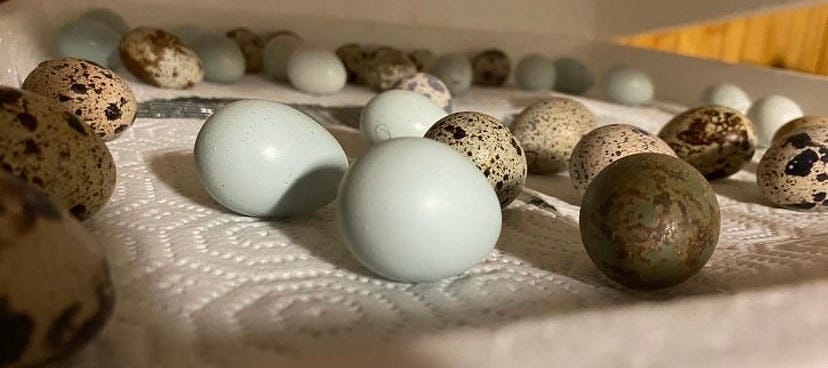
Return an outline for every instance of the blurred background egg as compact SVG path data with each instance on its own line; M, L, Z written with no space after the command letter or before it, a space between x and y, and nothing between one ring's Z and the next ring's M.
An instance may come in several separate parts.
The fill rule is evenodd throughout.
M471 62L473 70L473 82L477 85L491 87L497 87L503 85L508 79L511 73L511 61L506 53L498 49L489 49L481 52L474 57Z
M611 101L626 105L641 105L649 102L654 98L655 89L652 81L647 73L641 70L635 68L624 66L615 66L606 72L601 82L605 96Z
M209 33L200 27L196 25L192 24L185 24L183 25L177 26L171 29L170 32L179 38L183 44L192 47L198 39Z
M231 83L239 79L244 75L246 68L245 58L241 50L234 41L222 35L205 35L200 37L192 44L192 48L198 56L204 70L204 79L208 81L223 83Z
M358 82L358 78L363 67L367 59L368 54L361 45L354 43L350 43L339 47L336 51L337 56L340 58L346 68L348 77L348 82Z
M360 118L360 130L370 143L376 143L393 138L406 137L423 137L430 127L446 115L446 111L421 94L404 90L391 90L379 94L372 98L362 111Z
M464 55L457 53L448 53L437 58L428 70L429 73L435 76L445 83L452 95L456 96L464 93L470 89L473 80L474 74L472 66L469 60Z
M120 35L126 33L129 29L127 22L118 14L110 9L102 8L93 8L83 13L79 18L79 19L96 21L106 25L116 31Z
M401 51L395 48L389 47L381 47L372 51L369 55L360 72L359 79L364 80L367 85L376 91L385 91L392 88L401 80L416 74L417 70L415 64Z
M757 182L761 193L770 201L785 208L799 211L828 212L828 126L819 124L803 127L780 137L774 141L763 156L757 168Z
M347 73L345 67L342 62L335 53L328 50L315 48L299 48L290 54L287 65L287 70L288 78L292 85L299 90L308 93L318 95L332 94L339 91L345 86L347 79Z
M594 76L587 66L577 59L570 57L563 57L558 59L554 60L554 65L556 74L554 90L560 92L575 95L581 95L594 85Z
M97 21L80 19L66 24L57 31L56 46L59 55L64 57L79 58L89 60L103 66L109 65L110 57L117 51L121 36L117 31L106 25Z
M355 163L342 182L337 203L337 221L340 235L349 250L368 269L388 279L405 282L429 282L459 274L483 260L493 249L499 237L502 219L498 200L488 181L472 162L448 146L431 140L419 138L400 138L387 141L373 147Z
M411 51L408 55L411 61L416 65L417 71L421 72L430 68L433 62L436 58L436 56L431 50L425 49L416 49Z
M288 80L287 67L288 61L290 56L294 50L304 43L299 37L292 33L281 33L274 36L267 42L263 51L263 68L266 75L273 80L284 81Z
M639 289L655 289L676 285L696 274L707 262L717 245L721 224L721 218L716 194L705 178L690 165L675 157L656 153L641 153L622 158L609 165L597 175L587 189L582 202L579 224L582 241L589 256L598 268L611 279L627 287Z
M704 91L700 99L701 105L715 105L728 107L738 111L744 115L750 107L752 103L751 99L745 91L736 85L728 83L723 83L712 85Z
M246 72L251 73L257 73L262 71L263 67L263 50L265 46L265 41L261 36L250 30L244 27L241 27L230 30L225 34L238 45L244 56L246 68Z
M348 160L340 145L330 133L308 116L286 105L274 102L257 100L245 100L230 103L206 120L198 135L194 150L198 170L203 185L214 199L223 206L240 214L261 217L287 217L309 213L333 201L340 181L348 167Z
M518 63L515 69L515 82L519 88L526 90L548 90L553 88L555 84L557 74L555 69L555 65L553 60L544 56L536 54L531 54L522 58Z
M747 116L756 126L758 137L759 146L766 147L770 145L774 132L788 122L804 115L803 111L796 102L784 96L776 95L770 95L762 98L754 102L748 111Z
M446 85L438 78L430 74L420 72L412 76L405 78L399 81L393 88L410 91L423 95L442 108L448 113L452 113L453 103L452 96Z

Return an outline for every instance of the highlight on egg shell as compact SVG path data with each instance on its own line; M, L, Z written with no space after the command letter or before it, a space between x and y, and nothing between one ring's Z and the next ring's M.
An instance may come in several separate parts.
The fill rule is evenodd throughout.
M59 103L79 119L90 126L97 135L106 141L115 139L133 124L137 111L137 104L135 96L127 83L113 71L92 62L80 59L64 58L41 62L25 79L21 88L47 97Z
M0 168L46 191L61 208L65 209L81 220L91 217L106 204L113 192L116 180L116 168L110 152L102 140L94 132L91 127L83 122L57 102L35 93L0 85L0 133Z
M343 180L337 201L337 224L341 238L354 257L368 269L388 279L404 282L430 282L461 273L481 262L494 248L500 234L502 219L498 200L485 177L468 159L446 145L431 140L419 138L397 138L374 146L356 162Z
M513 201L520 193L525 183L527 175L527 164L523 149L518 141L498 119L483 113L466 111L454 113L441 119L428 130L425 137L448 145L463 155L469 158L484 175L496 193L501 207L505 207Z
M135 76L142 81L157 87L179 89L190 88L203 79L204 73L200 60L194 51L185 45L174 35L163 30L149 27L140 27L131 30L125 34L121 40L119 48L121 59L125 67Z
M757 183L763 196L772 202L782 207L792 210L810 212L828 212L828 125L812 125L793 131L786 135L781 136L773 142L761 159L757 168Z
M752 122L746 117L734 109L722 106L705 106L690 109L676 116L661 129L658 136L669 144L678 156L692 165L704 175L707 179L712 180L723 178L733 175L750 162L754 154L756 145L756 133Z
M445 111L424 96L414 92L402 90L390 90L379 94L372 98L363 109L360 118L360 130L365 138L372 144L395 138L406 137L415 137L422 138L431 126L446 115Z
M0 170L0 235L0 323L0 365L7 367L29 367L56 360L79 351L101 331L112 314L115 298L104 254L90 233L64 210L51 201L47 194Z
M716 195L709 183L695 168L675 157L657 153L639 153L622 158L612 163L597 175L587 188L581 206L579 224L582 241L589 257L601 271L611 279L627 287L638 289L655 289L673 286L683 282L699 272L714 252L718 241L721 225L721 216Z
M326 205L335 199L339 183L348 167L348 160L341 146L327 130L305 114L284 104L259 100L243 100L228 104L207 119L198 134L194 149L195 158L200 179L206 190L219 204L232 211L249 216L282 218L307 214Z

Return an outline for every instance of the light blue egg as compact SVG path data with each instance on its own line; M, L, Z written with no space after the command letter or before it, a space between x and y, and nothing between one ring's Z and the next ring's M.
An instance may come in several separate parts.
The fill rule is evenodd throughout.
M348 160L341 146L327 130L306 115L286 105L274 102L257 100L244 100L230 103L206 120L199 133L195 145L194 152L201 181L209 194L221 205L240 214L261 217L287 217L309 213L335 200L338 186L348 167Z
M602 87L607 98L614 102L626 105L639 105L647 103L653 99L655 91L653 83L648 74L641 70L625 66L615 66L606 72L602 80Z
M209 81L224 83L231 83L237 80L243 76L245 72L245 59L243 53L235 41L223 35L207 35L201 37L194 43L193 48L199 58L204 69L204 78Z
M184 45L190 46L194 45L197 40L208 33L202 29L202 28L196 25L190 24L186 24L175 27L171 30L171 33L178 37Z
M556 78L556 72L553 60L544 56L536 54L530 54L520 60L515 69L515 81L518 87L525 90L547 90L552 89L555 84Z
M430 282L461 273L479 263L492 251L500 235L502 218L497 196L484 175L470 160L447 145L432 140L420 138L399 138L386 141L374 146L356 162L343 180L337 202L337 219L340 235L349 250L365 267L386 278L406 282Z
M65 25L58 30L56 45L58 53L64 57L71 57L85 59L96 63L103 66L109 65L109 60L113 52L116 52L121 38L120 34L108 26L97 21L80 19Z
M560 92L576 95L580 95L587 91L594 83L594 78L588 67L575 58L567 57L555 59L554 63L556 75L554 90Z
M762 147L768 147L775 132L781 127L792 120L802 117L804 114L800 106L794 101L787 97L779 95L770 95L755 101L748 111L747 116L756 128L758 144Z
M288 78L292 85L299 90L310 94L321 95L334 93L342 89L345 85L347 81L347 72L345 67L340 58L332 51L323 49L307 48L300 48L291 53L288 59L287 68Z
M709 86L703 93L700 102L703 105L715 105L729 107L745 114L751 105L751 99L744 90L733 84L725 83Z
M280 33L269 40L265 46L263 53L263 68L267 76L273 80L282 81L286 81L288 77L287 70L288 60L293 51L304 42L295 35L290 33Z
M379 94L372 98L362 111L360 119L360 130L370 143L378 143L385 140L402 137L417 137L422 138L432 125L447 115L445 110L426 97L418 93L405 90L390 90Z
M433 63L429 69L429 73L440 79L448 88L452 95L458 95L466 92L471 88L473 80L473 69L470 61L464 55L455 53L439 56Z
M124 34L130 29L126 22L120 15L109 9L103 8L94 8L82 14L79 19L96 21L108 26L120 34Z

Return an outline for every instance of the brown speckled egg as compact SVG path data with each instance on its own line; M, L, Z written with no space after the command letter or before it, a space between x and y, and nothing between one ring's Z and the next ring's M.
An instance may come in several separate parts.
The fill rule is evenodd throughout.
M203 79L204 71L199 59L193 50L187 47L175 36L163 30L149 27L140 27L129 31L123 36L119 48L119 52L124 65L129 71L139 79L145 82L158 87L182 89L191 87Z
M583 135L595 128L596 124L594 116L584 105L574 100L566 98L552 98L534 103L525 109L516 117L511 126L512 132L519 140L526 151L526 156L529 172L535 174L545 174L556 173L567 169L572 150Z
M45 190L62 207L80 219L88 218L98 211L109 199L113 191L116 179L116 169L111 155L105 144L89 127L55 101L31 92L0 86L0 133L0 168Z
M508 78L511 72L511 63L509 57L503 51L495 49L490 49L482 52L475 56L472 61L473 73L473 80L475 84L482 86L489 86L494 87L503 85Z
M774 141L763 156L757 168L757 181L760 191L768 200L785 208L801 211L828 212L828 126L821 125L808 127L791 133Z
M262 37L248 29L243 27L232 29L226 33L227 37L231 38L241 49L245 59L246 69L246 73L258 73L262 71L263 67L263 53L265 45L265 41Z
M415 65L418 71L420 72L429 68L434 61L436 56L431 50L425 49L417 49L412 51L408 55L409 57Z
M336 51L336 53L345 66L347 73L347 82L358 82L358 77L368 56L363 47L357 44L352 43L341 46Z
M372 52L367 62L363 65L362 76L368 86L378 91L384 91L390 89L401 80L417 73L416 65L404 54L398 50L391 48L383 47Z
M772 142L780 138L791 134L791 133L806 129L813 127L828 127L828 117L808 116L803 116L786 123L775 132L772 138Z
M37 93L57 101L81 120L92 127L93 131L104 140L111 140L117 137L133 124L137 110L136 99L126 82L112 71L89 61L78 59L57 59L42 62L28 75L22 85L22 89Z
M111 316L115 300L107 265L102 251L82 225L55 206L45 193L0 170L0 231L0 364L4 367L29 367L64 357L79 350L97 335Z
M570 178L575 189L583 195L591 180L607 166L620 158L635 154L649 152L676 156L670 146L662 140L646 131L634 126L625 124L614 124L596 128L582 137L573 150L569 165Z
M749 163L755 151L756 143L756 133L752 122L741 113L731 108L720 106L704 106L690 109L674 117L659 133L659 137L669 144L678 156L689 163L702 173L708 180L712 180L727 177L739 171L745 164Z
M459 112L447 116L440 120L428 130L424 137L447 144L457 151L470 158L486 177L494 188L502 208L512 202L519 194L525 182L527 173L526 159L521 146L519 142L499 120L486 114L475 112Z
M405 78L399 81L394 87L396 89L408 90L423 95L442 108L448 113L451 113L453 106L452 96L446 85L438 78L430 74L420 72L410 77Z

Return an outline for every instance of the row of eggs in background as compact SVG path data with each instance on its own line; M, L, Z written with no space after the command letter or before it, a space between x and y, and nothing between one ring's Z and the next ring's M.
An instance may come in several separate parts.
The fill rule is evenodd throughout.
M574 188L583 195L580 224L584 247L596 266L612 279L628 287L647 289L671 286L686 280L702 268L716 246L720 224L718 202L708 181L732 175L750 161L757 145L756 126L742 111L721 106L704 106L687 110L670 121L657 136L630 125L597 126L593 115L583 104L568 98L549 98L530 105L507 127L494 117L478 112L447 113L447 106L414 91L394 90L378 94L364 107L359 128L373 146L352 165L337 141L318 122L288 106L268 101L241 101L228 105L205 121L194 148L201 181L216 201L232 211L248 216L285 217L305 214L336 200L338 225L343 242L366 267L384 277L398 281L423 282L458 274L482 260L494 247L500 234L501 210L519 194L528 173L551 174L568 170ZM0 86L0 130L9 133L0 137L0 203L6 210L0 216L3 243L13 245L0 256L0 276L12 282L0 286L15 333L26 337L8 348L10 365L28 365L69 353L93 337L110 315L114 299L103 252L77 221L93 216L108 200L115 186L115 164L103 140L115 138L133 123L136 103L128 85L113 71L82 59L61 59L42 62L25 80L21 89ZM802 116L777 130L756 171L760 191L775 204L800 211L825 211L828 188L828 119ZM49 323L70 306L84 318L69 326ZM66 344L45 345L36 341L51 333L71 337ZM31 262L38 262L59 280L29 274ZM146 56L153 48L137 45L134 54ZM173 75L148 73L147 80ZM150 32L175 44L177 39ZM189 55L181 45L175 55Z
M406 53L391 47L366 47L353 43L341 46L334 52L313 47L292 31L279 31L261 35L244 28L233 29L223 34L209 32L193 25L186 25L175 28L169 33L159 29L144 27L131 30L124 19L114 12L104 9L92 9L61 28L58 33L57 48L61 56L82 58L115 68L122 64L140 79L153 85L169 88L186 88L205 78L211 82L232 83L246 73L263 73L274 81L288 81L299 90L313 94L328 94L337 92L348 82L364 84L379 92L392 88L413 90L425 94L450 113L452 95L464 94L473 84L489 87L503 86L513 74L514 83L520 88L530 90L551 90L574 95L583 94L594 85L594 76L587 66L575 58L565 57L554 59L538 54L523 56L514 69L507 53L497 49L484 50L471 58L457 52L438 56L428 49L419 49ZM772 133L786 122L804 115L795 101L780 95L764 96L753 103L743 88L727 83L711 86L700 95L700 103L730 107L746 114L757 126L760 146L768 147ZM605 97L614 102L629 105L637 105L649 103L655 95L655 85L645 71L618 64L605 73L600 84Z

